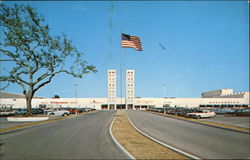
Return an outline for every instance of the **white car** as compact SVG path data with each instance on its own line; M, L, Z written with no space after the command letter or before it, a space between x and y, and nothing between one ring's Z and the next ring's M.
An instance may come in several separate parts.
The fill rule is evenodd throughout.
M57 110L55 111L51 111L47 112L47 115L54 116L66 116L70 115L70 112L67 110Z
M187 113L187 117L195 118L199 119L200 118L204 118L215 117L216 115L217 114L213 111L209 110L200 110L200 111L189 113Z

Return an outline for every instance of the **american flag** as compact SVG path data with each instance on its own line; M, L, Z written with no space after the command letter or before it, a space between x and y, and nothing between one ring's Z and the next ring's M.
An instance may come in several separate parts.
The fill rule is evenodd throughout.
M124 48L133 48L138 51L142 51L142 48L140 38L135 36L132 36L125 34L122 33L122 40L121 47Z

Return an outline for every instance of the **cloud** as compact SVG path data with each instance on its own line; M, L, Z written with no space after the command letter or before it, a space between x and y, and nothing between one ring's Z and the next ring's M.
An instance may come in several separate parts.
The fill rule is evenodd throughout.
M81 5L74 5L73 8L77 10L83 12L88 10L83 6Z

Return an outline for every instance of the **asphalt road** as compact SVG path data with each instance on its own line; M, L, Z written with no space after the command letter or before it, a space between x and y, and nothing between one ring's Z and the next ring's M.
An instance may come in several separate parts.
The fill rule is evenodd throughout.
M167 144L168 144L204 159L246 159L250 157L250 143L249 134L240 133L206 126L166 117L161 116L146 112L140 111L127 111L128 116L137 128L147 134Z
M125 155L116 147L111 138L109 134L109 127L112 121L115 111L100 111L85 115L80 115L76 117L55 122L39 126L9 134L1 135L1 139L4 144L2 147L3 159L72 159L126 159Z
M227 124L239 127L248 128L250 128L250 117L236 117L228 116L220 115L216 115L216 117L204 119L201 119L205 121L215 122L223 124Z

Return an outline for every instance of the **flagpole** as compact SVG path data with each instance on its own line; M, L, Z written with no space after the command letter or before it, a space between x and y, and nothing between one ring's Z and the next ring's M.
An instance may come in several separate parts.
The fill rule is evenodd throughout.
M120 89L121 103L120 101L121 104L121 108L122 106L122 47L120 47ZM120 30L120 37L122 33L121 32Z
M140 38L136 36L131 36L126 34L122 34L122 44L121 48L133 48L137 51L142 51L142 48ZM121 78L120 80L121 84L121 104L122 104L122 54L123 54L121 50L120 51L120 70L121 74L120 78ZM127 101L128 103L127 95L128 97L127 92L127 85L126 83L125 99L125 107L126 111L128 108L128 106ZM134 104L134 97L132 101L133 104L132 105ZM133 90L133 96L134 94L134 88ZM127 82L127 77L126 78L126 82ZM126 75L127 76L127 72ZM130 97L128 98L130 99ZM130 100L128 101L130 102ZM133 106L132 107L133 109Z

